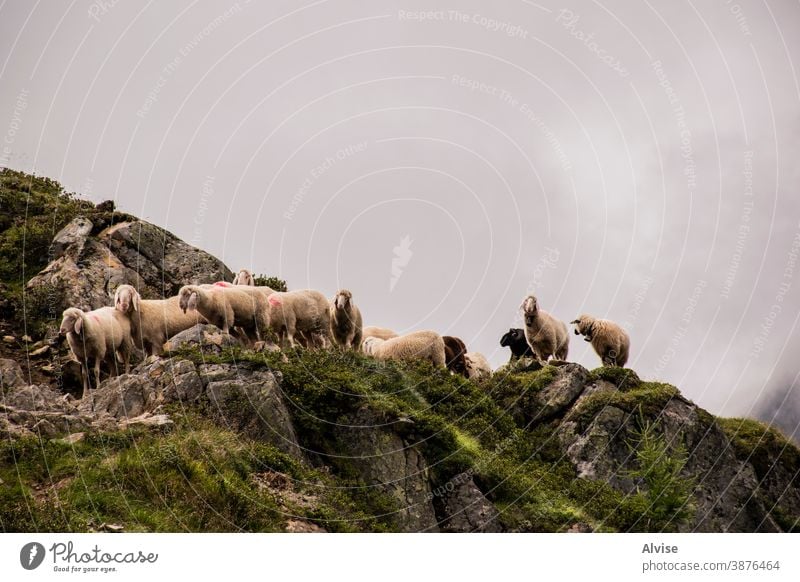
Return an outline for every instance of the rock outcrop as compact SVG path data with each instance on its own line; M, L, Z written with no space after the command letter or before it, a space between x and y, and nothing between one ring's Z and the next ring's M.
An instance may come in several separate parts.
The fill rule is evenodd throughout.
M94 234L95 226L86 216L78 216L56 234L48 254L49 264L28 282L26 287L29 292L43 289L52 291L52 309L58 312L70 306L88 310L108 305L117 287L122 284L130 284L137 288L144 298L161 298L175 295L181 286L190 283L208 283L220 280L231 280L233 275L223 263L210 255L185 243L170 233L154 225L140 220L120 222L106 227Z

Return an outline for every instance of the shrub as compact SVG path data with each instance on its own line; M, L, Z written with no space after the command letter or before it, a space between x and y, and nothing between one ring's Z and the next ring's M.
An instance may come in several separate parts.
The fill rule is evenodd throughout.
M266 286L276 291L283 292L288 291L286 281L274 276L267 276L262 274L260 275L254 276L255 286Z

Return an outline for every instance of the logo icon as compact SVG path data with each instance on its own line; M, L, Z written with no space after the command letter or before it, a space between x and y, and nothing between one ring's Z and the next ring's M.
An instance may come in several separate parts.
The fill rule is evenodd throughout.
M45 557L45 549L43 545L37 542L30 542L23 546L20 552L20 562L23 568L27 570L33 570L40 566Z
M396 285L403 273L403 268L407 266L413 254L411 250L411 245L413 241L408 234L402 238L397 246L393 247L394 258L392 260L391 267L390 292L393 291Z

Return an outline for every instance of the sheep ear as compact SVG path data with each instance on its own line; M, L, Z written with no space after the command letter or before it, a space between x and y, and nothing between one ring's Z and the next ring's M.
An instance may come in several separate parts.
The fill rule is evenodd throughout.
M579 320L577 319L570 322L572 324L578 324L579 322Z
M190 310L195 310L197 305L197 294L196 292L192 292L189 298L187 305L187 309Z
M137 293L132 296L132 303L133 311L138 311L139 309L139 297L138 293Z
M83 322L81 317L77 317L75 321L74 328L76 334L80 334L81 333L82 325Z

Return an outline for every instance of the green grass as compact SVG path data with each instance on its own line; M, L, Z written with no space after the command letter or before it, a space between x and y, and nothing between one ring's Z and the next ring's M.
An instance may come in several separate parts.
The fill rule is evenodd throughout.
M361 507L383 503L384 513L395 509L373 492L343 487L329 475L311 468L265 444L246 441L238 435L217 427L198 415L176 416L178 424L169 434L144 430L89 435L73 446L57 440L21 439L0 445L0 527L5 531L86 531L103 523L122 524L126 531L166 532L171 531L284 531L287 520L296 516L332 531L382 531L391 527L386 519L365 514ZM260 478L279 475L284 490L260 486ZM312 500L299 504L294 498Z
M586 397L568 413L567 420L577 420L584 428L588 422L605 407L610 406L618 408L630 414L640 409L647 417L657 417L668 403L673 399L681 396L677 388L669 384L657 382L640 382L626 391L621 390L597 392Z
M783 465L790 471L797 471L800 466L800 450L778 429L756 420L740 418L717 418L717 421L731 442L737 457L741 460L747 459L754 467L758 478L763 479L769 472L775 463Z

